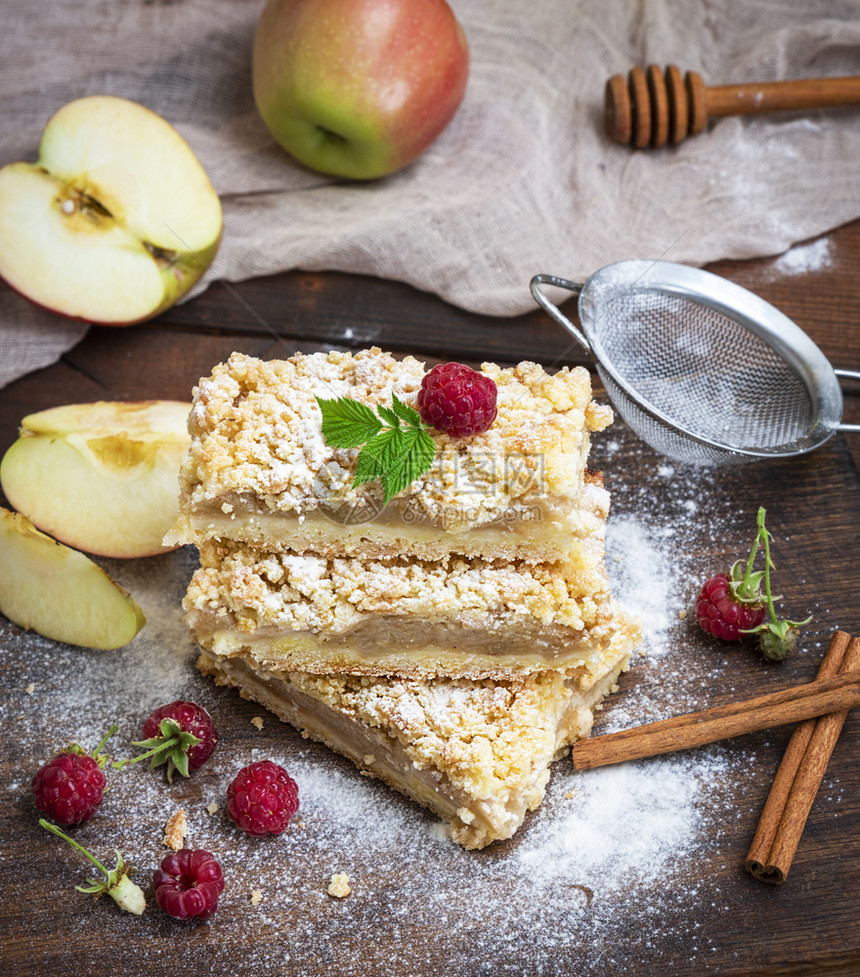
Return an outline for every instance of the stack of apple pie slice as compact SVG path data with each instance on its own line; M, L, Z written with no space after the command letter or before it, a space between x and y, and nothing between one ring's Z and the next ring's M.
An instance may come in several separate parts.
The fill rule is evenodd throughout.
M435 456L431 468L386 503L378 482L355 483L357 449L333 448L324 440L319 399L349 398L367 405L414 404L424 373L423 363L373 350L316 354L268 363L236 353L198 384L189 421L191 445L181 473L180 519L167 541L196 544L201 558L183 601L188 623L201 649L199 669L255 701L443 817L457 842L472 849L511 836L543 797L550 763L590 729L593 711L628 664L637 629L614 605L604 565L604 530L610 501L599 474L586 468L591 433L609 425L612 412L592 401L589 374L582 367L549 375L532 362L510 369L482 366L497 386L498 417L485 433L458 440L434 431Z

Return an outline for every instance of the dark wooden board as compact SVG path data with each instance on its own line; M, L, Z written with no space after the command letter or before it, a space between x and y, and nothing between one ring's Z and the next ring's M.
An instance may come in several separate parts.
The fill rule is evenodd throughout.
M628 876L630 852L587 894L564 862L556 885L530 877L528 858L555 831L576 776L565 759L556 764L546 801L511 842L469 854L435 838L432 818L272 718L258 731L249 721L263 710L198 676L177 605L194 556L184 552L139 562L99 561L142 596L151 624L128 649L103 655L56 645L0 621L0 972L20 975L155 977L182 974L312 975L335 970L347 975L611 975L827 975L860 973L860 771L860 716L848 717L786 885L772 889L747 876L741 865L790 729L769 730L699 751L690 761L691 784L699 774L701 833L688 830L654 877L642 866ZM833 628L860 634L857 558L860 521L856 436L839 437L808 458L705 473L659 460L621 425L596 440L593 459L605 472L618 525L631 518L660 542L660 557L676 556L669 624L660 630L661 647L636 663L598 721L597 730L766 692L812 678ZM0 390L0 452L11 444L20 418L30 411L66 402L147 397L187 398L196 380L235 348L264 357L365 342L433 358L563 361L568 342L533 313L518 321L475 318L403 286L339 276L293 274L241 286L244 299L286 333L282 339L249 320L228 289L215 289L151 324L127 330L94 329L62 362ZM195 698L211 709L223 737L214 758L190 780L166 785L160 775L136 767L120 775L97 817L74 834L107 862L116 844L139 865L143 884L162 855L162 822L180 803L188 808L194 844L211 846L224 861L229 883L216 916L206 924L176 924L151 907L140 920L74 891L90 873L83 859L38 828L28 786L33 771L53 750L82 735L88 747L112 719L121 724L114 750L124 756L150 708L168 694ZM766 506L785 609L815 616L794 656L781 666L766 666L750 650L717 646L676 614L690 605L701 577L726 567L748 549L756 506ZM722 265L718 269L764 295L805 326L838 366L857 367L860 353L856 316L857 280L840 256L860 257L856 225L829 237L833 261L818 271L796 276L775 273L774 262ZM239 835L223 814L223 789L238 765L265 755L282 760L300 779L302 822L277 841L258 843ZM343 903L326 896L328 877L348 870L355 890ZM650 760L639 768L657 785L674 769L674 789L683 782L678 769ZM627 809L630 838L653 824L653 811ZM343 332L364 314L367 332ZM252 887L264 894L260 907L249 902ZM212 818L204 810L213 799L222 807ZM644 617L655 613L640 589Z

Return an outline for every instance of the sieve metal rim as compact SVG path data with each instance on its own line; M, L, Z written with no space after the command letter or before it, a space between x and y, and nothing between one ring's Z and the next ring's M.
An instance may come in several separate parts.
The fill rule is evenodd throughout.
M792 457L805 454L818 448L839 430L857 430L856 426L841 424L843 402L837 374L854 377L852 371L835 371L822 352L799 326L772 305L743 287L710 272L671 262L633 259L605 265L581 284L543 273L533 276L530 286L533 297L594 358L599 372L605 370L629 401L651 418L677 434L708 448L734 458ZM651 403L630 385L629 380L621 376L607 357L594 323L600 323L601 315L595 312L592 292L611 278L619 279L619 275L629 283L627 288L647 289L680 296L708 307L748 328L779 354L800 377L813 403L817 419L798 447L775 446L755 448L742 448L706 437L689 429ZM555 286L577 294L581 328L577 328L542 292L541 285Z

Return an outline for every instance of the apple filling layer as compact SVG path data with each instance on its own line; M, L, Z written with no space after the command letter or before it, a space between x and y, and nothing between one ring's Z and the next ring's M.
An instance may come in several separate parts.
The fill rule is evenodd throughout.
M562 506L548 499L514 504L504 518L492 523L448 528L411 516L407 501L398 497L382 508L366 498L359 506L347 505L334 512L323 507L303 514L265 509L256 497L231 493L210 503L203 503L192 513L183 513L167 540L193 540L198 544L210 538L241 541L272 550L312 551L323 556L357 556L383 558L408 553L424 560L442 559L453 553L535 562L585 561L596 534L603 535L610 497L602 486L600 473L588 472L577 506Z
M358 449L334 449L323 441L318 399L351 398L371 407L390 405L393 395L413 407L424 372L423 364L409 356L399 361L376 348L354 354L334 352L266 362L236 353L197 386L189 419L191 446L181 472L180 517L167 539L171 543L200 543L213 536L274 547L331 554L374 556L410 553L430 560L450 553L549 562L567 558L573 541L588 536L605 517L607 502L601 493L599 476L589 475L586 468L591 433L611 423L612 411L593 402L589 374L584 368L564 369L551 376L535 363L522 363L508 370L486 363L481 369L496 382L498 415L488 432L461 440L431 431L436 449L434 465L384 507L377 482L354 487Z
M431 562L410 559L366 560L321 557L314 554L268 553L237 543L208 542L200 546L201 567L194 574L183 604L190 628L200 645L221 655L248 653L258 661L293 671L368 675L508 677L545 669L567 669L605 657L614 625L614 612L602 557L602 541L598 540L589 566L580 567L456 558Z
M543 799L552 761L563 755L574 741L589 734L593 710L613 687L618 674L627 668L637 632L628 622L618 619L605 659L569 672L544 672L508 682L312 675L265 667L245 656L228 658L202 651L197 667L222 685L236 686L242 695L261 704L308 736L347 757L361 769L433 811L449 825L453 840L468 849L482 848L494 841L512 837L529 811L537 808Z

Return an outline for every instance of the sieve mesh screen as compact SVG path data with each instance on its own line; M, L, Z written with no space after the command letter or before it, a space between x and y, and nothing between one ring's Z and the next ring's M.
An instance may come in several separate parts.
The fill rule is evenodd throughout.
M671 423L730 449L763 451L800 441L816 423L816 409L804 382L779 351L775 350L744 323L692 298L657 290L653 287L619 290L599 302L600 314L588 323L588 335L603 370L623 379L626 391L613 381L615 397L632 398L666 416Z

